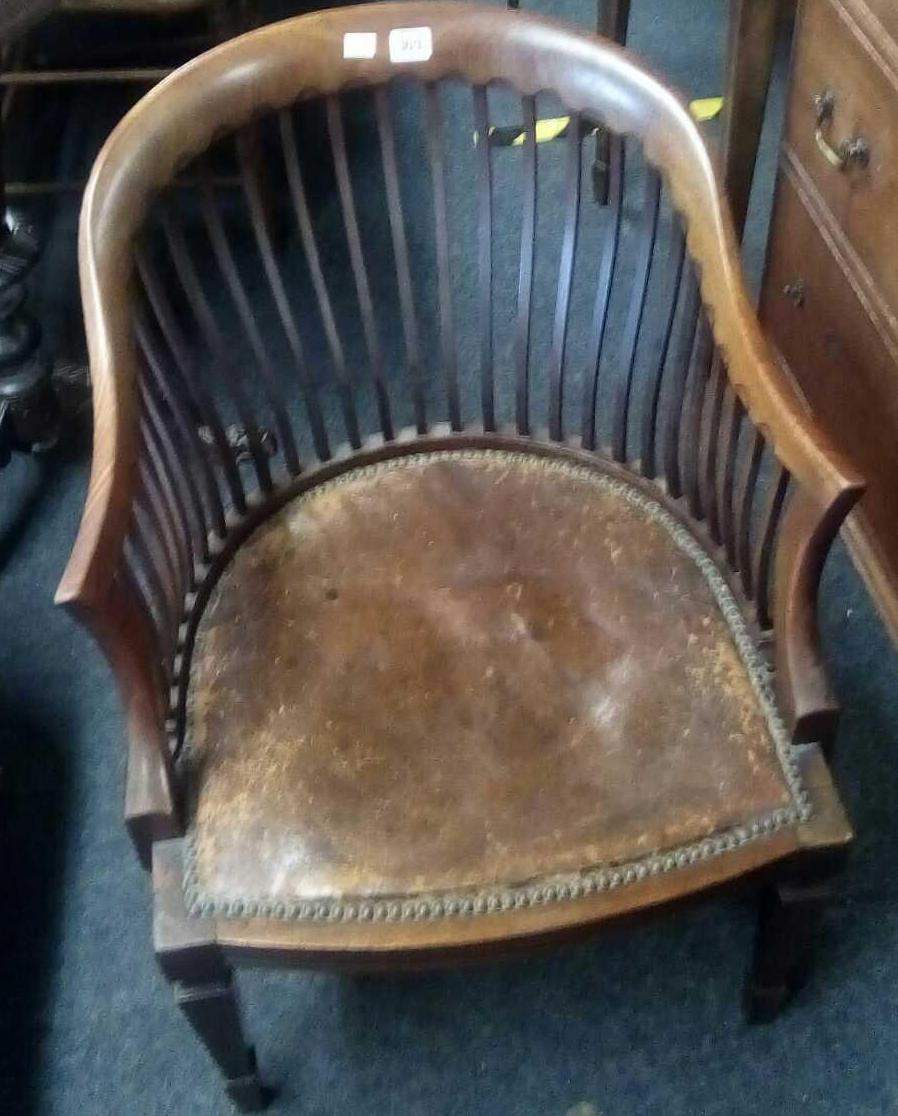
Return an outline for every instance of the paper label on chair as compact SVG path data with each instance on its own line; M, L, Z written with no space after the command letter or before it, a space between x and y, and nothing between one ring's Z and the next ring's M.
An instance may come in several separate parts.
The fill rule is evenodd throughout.
M343 45L343 59L365 59L369 60L375 57L377 49L377 32L349 32L344 34Z
M394 63L417 62L426 61L431 58L433 50L432 32L430 27L394 28L389 35L389 53L390 61Z

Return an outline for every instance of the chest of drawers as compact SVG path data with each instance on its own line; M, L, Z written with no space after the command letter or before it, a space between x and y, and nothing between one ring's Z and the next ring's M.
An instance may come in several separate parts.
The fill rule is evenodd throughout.
M761 297L761 314L768 333L813 410L868 477L868 492L845 528L848 542L893 638L898 639L898 4L893 0L802 0L797 20L786 131L782 147L767 269Z

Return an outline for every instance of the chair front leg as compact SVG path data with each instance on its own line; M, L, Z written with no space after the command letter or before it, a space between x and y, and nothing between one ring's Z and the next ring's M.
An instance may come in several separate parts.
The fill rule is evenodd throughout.
M254 1051L246 1042L232 972L225 966L215 980L203 979L198 982L180 981L174 984L175 1001L216 1063L225 1080L226 1091L239 1110L245 1112L260 1111L266 1107L267 1097L259 1078Z
M227 1093L240 1111L249 1112L264 1110L272 1095L260 1082L254 1050L245 1039L233 973L215 938L214 923L188 915L183 894L183 839L156 842L153 849L154 904L154 942L157 959L164 974L173 986L176 1003L217 1065L225 1081Z

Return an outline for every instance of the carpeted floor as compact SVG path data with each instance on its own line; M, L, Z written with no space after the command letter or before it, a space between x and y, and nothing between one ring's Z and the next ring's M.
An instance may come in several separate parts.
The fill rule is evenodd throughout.
M898 850L896 732L889 720L898 709L896 657L845 554L839 547L827 567L822 607L825 644L844 711L836 766L859 837L844 896L830 913L815 978L778 1023L750 1029L741 1020L739 996L754 925L749 905L713 905L540 959L419 977L350 979L327 976L250 974L242 983L247 1019L266 1076L279 1090L273 1113L387 1113L480 1116L771 1114L880 1114L898 1111L898 1037L894 990L898 983L898 890L893 879ZM150 953L150 891L121 827L122 725L110 674L86 636L50 602L80 516L87 471L85 448L75 446L44 460L18 459L0 477L0 833L3 896L0 955L0 1112L68 1116L219 1113L229 1110L209 1063L177 1014ZM635 0L631 43L692 97L719 91L725 0ZM55 336L73 335L74 212L65 206L56 212L38 293ZM750 275L760 274L783 73L776 86L746 250ZM552 10L585 23L592 17L591 5L567 0Z

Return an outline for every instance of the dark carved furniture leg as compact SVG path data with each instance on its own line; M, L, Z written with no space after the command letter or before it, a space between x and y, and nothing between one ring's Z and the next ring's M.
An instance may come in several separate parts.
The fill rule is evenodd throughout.
M724 180L737 233L741 237L747 213L775 48L777 18L780 0L730 0L728 48L724 110Z
M825 906L833 894L832 880L819 880L811 883L795 882L767 885L761 895L753 961L745 992L745 1011L748 1022L770 1022L777 1016L803 982L809 970L813 944Z
M227 1093L240 1111L251 1112L264 1110L271 1095L261 1084L253 1048L246 1043L232 970L215 940L210 924L202 919L189 917L184 904L182 885L182 840L174 839L155 844L153 866L155 902L154 938L157 957L163 972L173 985L175 1000L195 1032L216 1063L225 1081Z
M598 0L597 9L597 32L622 45L626 43L629 21L631 0ZM593 190L595 201L599 204L604 205L608 204L610 144L609 133L601 128L596 130L596 147L592 170Z
M2 132L0 132L0 465L4 464L10 449L45 449L55 444L59 427L59 410L50 379L51 368L41 349L41 333L39 325L26 306L26 282L39 254L38 238L32 226L6 211L2 159Z

